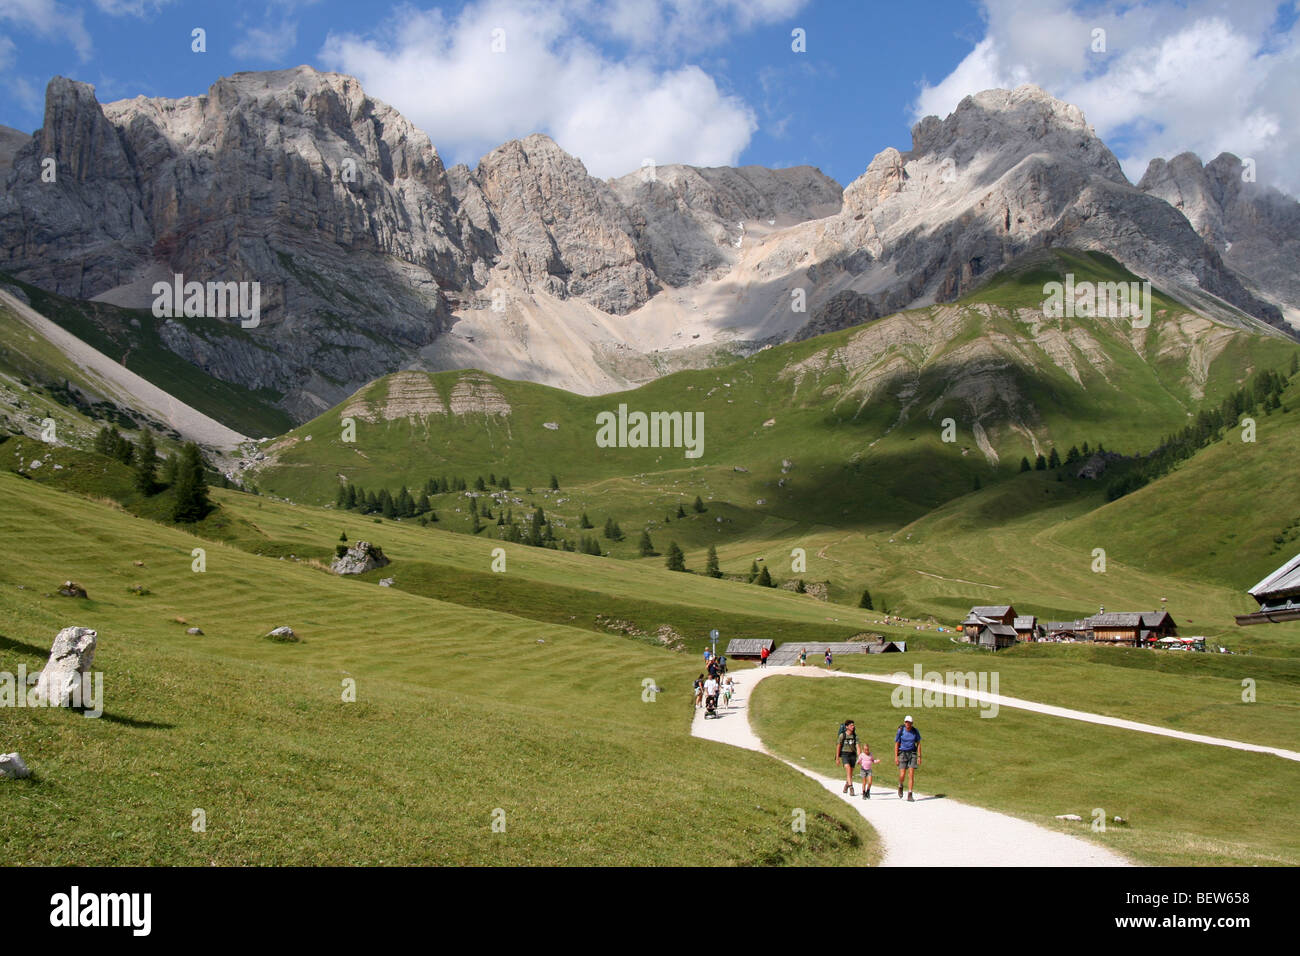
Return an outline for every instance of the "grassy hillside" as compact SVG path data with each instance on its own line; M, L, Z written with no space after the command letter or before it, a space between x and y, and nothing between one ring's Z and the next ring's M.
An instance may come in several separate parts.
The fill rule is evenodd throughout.
M75 623L99 629L95 666L104 672L105 714L96 721L65 711L6 709L0 747L22 753L36 776L0 789L5 819L0 844L12 862L48 864L207 863L866 864L878 858L874 836L853 811L765 757L689 738L689 689L696 661L614 637L456 606L332 576L299 562L250 555L1 473L0 500L22 499L23 508L0 508L0 532L26 544L30 559L0 570L0 671L39 668L57 629ZM88 601L46 596L69 576L87 586ZM296 628L300 643L278 644L260 636L282 623ZM791 833L791 807L808 809L808 833ZM207 571L190 569L195 545L207 547ZM646 677L666 689L651 703L642 700ZM207 833L192 831L193 810L206 811ZM341 699L346 678L356 680L356 703ZM505 833L491 830L496 810L504 810Z

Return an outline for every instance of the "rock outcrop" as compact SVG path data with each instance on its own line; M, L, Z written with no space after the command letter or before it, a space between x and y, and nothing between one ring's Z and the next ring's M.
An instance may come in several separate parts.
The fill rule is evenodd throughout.
M378 546L365 541L358 541L343 554L332 561L330 570L339 575L362 574L375 568L387 566L391 563Z

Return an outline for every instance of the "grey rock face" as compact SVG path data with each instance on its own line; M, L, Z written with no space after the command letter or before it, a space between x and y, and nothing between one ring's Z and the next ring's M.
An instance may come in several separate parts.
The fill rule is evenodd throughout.
M1225 152L1204 166L1194 153L1183 153L1170 160L1156 159L1150 163L1137 188L1162 199L1182 213L1195 230L1256 293L1274 299L1292 311L1292 324L1300 328L1300 203L1274 189L1243 178L1245 167L1240 158Z
M302 68L221 78L203 96L98 103L91 86L57 76L48 85L43 128L32 136L0 129L0 269L59 293L148 309L154 283L179 273L188 280L260 283L260 325L246 329L230 318L173 317L157 329L166 347L222 380L282 393L281 405L298 421L311 418L382 375L423 362L463 368L451 326L460 314L482 309L487 286L558 298L583 330L586 305L615 315L633 312L660 293L735 278L740 294L710 318L738 342L756 346L859 324L911 306L954 300L1028 252L1060 245L1102 251L1165 288L1194 295L1199 308L1243 311L1275 326L1284 322L1276 301L1300 311L1300 217L1295 203L1268 191L1243 188L1224 156L1202 169L1193 156L1156 164L1135 188L1077 109L1029 86L968 96L948 118L927 117L914 127L912 151L883 150L846 190L814 169L660 167L603 182L543 134L507 142L470 167L446 168L426 135L347 76ZM504 346L530 333L512 317L477 333ZM787 299L793 284L807 289L808 313L793 316ZM44 159L54 159L56 181L41 180ZM526 372L546 382L546 360ZM532 327L554 337L554 325Z
M83 674L88 674L92 668L98 632L88 628L74 626L63 629L57 634L52 646L48 660L37 681L36 696L49 706L65 707L70 705L75 698L80 699Z
M1086 123L1078 109L1026 85L1013 91L991 90L966 98L948 118L927 117L914 127L911 153L884 150L844 192L844 210L826 225L824 239L830 248L809 275L814 285L810 321L799 334L803 337L862 322L917 304L952 301L977 287L1015 258L1045 247L1069 247L1106 252L1134 271L1166 286L1196 289L1271 324L1281 324L1281 310L1254 294L1178 210L1159 197L1128 184L1115 158Z

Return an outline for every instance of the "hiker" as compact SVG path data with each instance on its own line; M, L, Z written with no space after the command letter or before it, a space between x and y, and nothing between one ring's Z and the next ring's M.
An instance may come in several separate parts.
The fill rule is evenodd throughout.
M869 799L874 764L879 762L879 758L874 757L868 744L864 743L858 757L858 763L862 780L863 799Z
M845 721L837 740L836 759L837 765L843 764L846 780L842 793L846 793L853 797L853 772L857 763L858 741L855 728L855 723L851 718Z
M710 660L707 669L708 675L710 679L716 679L719 675L719 666L717 660Z
M724 655L719 655L718 662L721 676L727 674L727 660L724 653Z
M826 668L831 668L833 661L832 654L830 648L828 647L825 652L824 660Z
M697 678L694 685L694 705L697 709L702 703L705 683L704 674L700 674Z
M726 677L722 687L723 702L729 710L733 691L732 677Z
M720 686L716 678L712 676L705 682L704 689L706 704L706 709L710 706L709 701L712 700L712 706L716 708L717 699L719 694Z
M799 657L799 662L801 667L806 665L807 656L807 652L806 648L802 648Z
M760 667L765 669L770 651L767 646L763 645L760 652Z
M898 789L898 798L903 799L904 777L907 774L907 800L912 803L915 771L919 767L921 759L921 735L914 725L912 716L908 714L896 732L895 745L895 763L900 769Z

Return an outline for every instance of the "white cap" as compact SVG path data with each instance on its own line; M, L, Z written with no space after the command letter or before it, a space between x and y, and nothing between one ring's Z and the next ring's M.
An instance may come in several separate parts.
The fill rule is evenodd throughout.
M905 722L913 722L913 718L911 715L907 715L904 719Z

